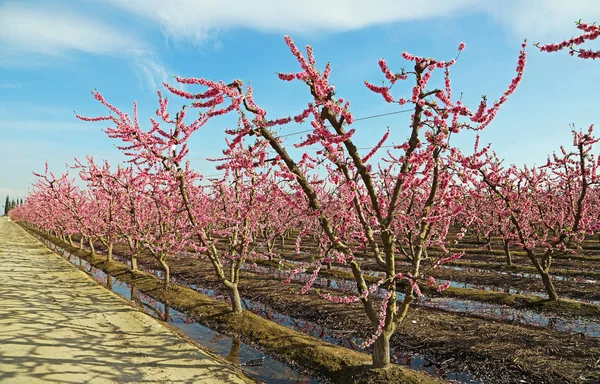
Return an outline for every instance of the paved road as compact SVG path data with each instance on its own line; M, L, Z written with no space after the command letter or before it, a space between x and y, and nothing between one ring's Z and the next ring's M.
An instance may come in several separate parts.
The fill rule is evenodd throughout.
M67 261L53 253L15 224L2 216L0 220L0 383L235 383L252 382L220 361L177 336L159 322L132 307L116 295L102 287L83 272L78 270Z

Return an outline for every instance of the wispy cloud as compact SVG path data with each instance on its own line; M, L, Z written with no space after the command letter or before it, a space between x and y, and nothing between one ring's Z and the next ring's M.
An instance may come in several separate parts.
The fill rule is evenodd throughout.
M0 80L0 89L14 89L23 88L24 84L25 83L20 82L5 80Z
M375 1L353 0L330 0L326 2L319 0L289 1L269 0L258 0L245 2L233 0L172 0L166 3L161 0L105 0L123 9L161 25L166 35L173 39L183 39L198 43L213 40L224 29L240 27L270 32L309 33L324 31L342 31L362 28L371 25L439 16L450 16L467 9L480 6L483 1L477 0L430 0L426 2L403 0L385 0Z
M266 32L310 34L329 31L348 31L370 26L402 21L455 16L466 14L487 14L510 29L516 35L540 39L571 35L573 22L583 17L593 20L600 18L600 2L596 0L452 0L431 0L424 2L409 0L330 0L326 2L319 0L292 1L260 0L245 2L234 0L172 0L167 3L161 0L103 0L160 25L168 39L200 44L215 40L225 30L233 28L248 28Z
M536 40L543 39L560 39L569 38L577 33L574 22L580 19L590 22L600 20L600 2L596 0L529 0L525 1L519 0L495 0L487 2L488 13L494 18L511 29L514 34Z
M153 91L157 90L162 82L168 79L169 71L155 54L152 46L137 38L128 31L106 23L82 12L61 5L40 2L28 3L8 2L0 5L0 49L3 53L0 59L0 65L15 67L44 65L61 60L67 59L73 54L79 53L120 57L129 61L140 78L142 87ZM24 83L9 81L0 81L0 88L22 88ZM44 57L44 60L34 60L32 56Z
M132 62L134 70L140 82L141 88L151 92L155 92L162 87L162 82L170 82L169 77L173 75L160 60L159 58L154 55L139 55L134 58Z
M111 55L130 54L145 50L143 43L130 34L83 14L63 6L41 2L30 3L16 2L6 2L0 6L0 46L3 50L3 54L15 56L22 54L37 54L51 56L61 56L73 51L98 54Z

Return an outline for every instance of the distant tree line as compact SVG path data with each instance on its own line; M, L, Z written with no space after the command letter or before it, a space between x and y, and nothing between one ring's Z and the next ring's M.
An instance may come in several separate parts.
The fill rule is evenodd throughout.
M5 200L4 209L4 215L7 215L10 210L15 207L18 206L22 205L24 203L23 199L10 199L9 195L7 195Z

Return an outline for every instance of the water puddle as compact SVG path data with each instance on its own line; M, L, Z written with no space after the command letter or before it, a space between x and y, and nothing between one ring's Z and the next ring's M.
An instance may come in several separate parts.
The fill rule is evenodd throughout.
M453 312L466 313L484 318L527 325L550 328L560 332L579 334L596 338L600 337L600 323L580 318L566 318L548 315L531 310L521 309L489 303L445 297L439 298L423 297L415 301L416 305ZM313 285L319 287L333 289L357 294L356 284L349 280L341 280L322 277L317 277ZM274 275L283 279L288 276L287 272L260 266L246 267L255 272ZM311 274L300 273L295 276L294 281L306 283L311 278ZM383 288L373 293L382 298L386 292ZM404 295L398 292L398 301L404 300Z
M496 273L504 275L511 275L516 277L520 277L532 279L541 279L540 275L535 273L517 272L510 271L492 270L474 267L460 266L444 265L437 268L451 269L461 271L473 272L488 273ZM559 275L555 275L551 273L550 278L557 281L566 281L579 283L592 284L599 284L600 281L592 279L580 277L566 276Z
M437 283L442 284L449 282L451 287L468 289L472 289L486 291L490 291L507 293L511 294L526 295L535 296L545 298L547 297L544 292L524 290L517 288L509 286L503 289L495 286L468 283L452 281L441 279L437 279ZM598 305L600 304L600 300L578 299L569 297L570 300L578 301L584 303Z
M495 273L505 275L511 275L516 277L520 277L532 279L541 279L540 275L536 273L521 272L515 271L508 271L493 269L488 269L477 267L471 267L463 265L459 266L446 264L436 267L442 269L448 269L471 272L484 273ZM595 279L583 277L570 276L566 276L558 274L552 274L551 272L550 276L552 280L589 284L600 284L600 281ZM302 262L286 260L286 262L294 264L302 264ZM398 262L402 265L410 266L411 265L403 261ZM357 257L357 260L368 261L368 259L361 257ZM492 263L493 264L500 264L498 263Z

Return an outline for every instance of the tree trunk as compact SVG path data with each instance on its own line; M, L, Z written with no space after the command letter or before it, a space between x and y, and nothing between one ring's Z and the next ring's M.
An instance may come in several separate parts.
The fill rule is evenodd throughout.
M549 272L541 272L540 274L542 278L543 283L548 295L549 300L553 301L557 301L558 300L558 296L555 289L549 274L547 273Z
M79 244L79 248L82 249L83 249L83 244L84 238L83 234L80 238Z
M268 253L268 260L271 261L273 260L273 250L275 242L275 241L274 237L270 242L265 236Z
M280 235L280 240L281 244L280 242L282 252L282 254L285 246L285 237L284 235ZM600 240L600 234L599 236L599 242Z
M232 311L234 313L242 313L243 310L241 304L241 299L239 293L237 284L232 284L226 288L228 288L228 289L231 301Z
M385 368L390 362L390 343L391 333L385 332L385 331L375 340L373 353L372 357L373 361L373 368Z
M89 243L90 249L92 254L96 253L95 252L94 246L92 238L89 239Z
M74 246L73 239L72 240L72 236L73 235L69 234L68 239L70 245L73 246Z
M164 287L165 289L169 287L168 286L170 278L170 270L168 265L164 259L160 258L159 261L160 264L164 272Z
M107 261L112 261L113 249L113 244L111 241L109 244L108 242L107 253Z
M170 308L166 302L164 304L163 302L164 308L163 321L168 322L170 318Z
M509 242L507 239L503 239L504 253L505 251L507 265L512 265L512 257L511 252L509 246Z
M138 302L137 292L138 292L136 287L132 285L131 286L131 290L130 299L131 301Z
M138 271L137 256L137 255L138 254L134 253L131 258L131 268L133 272L134 272Z

